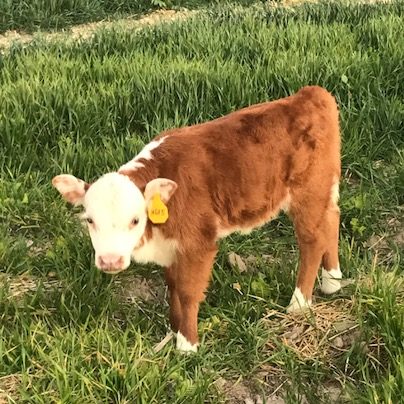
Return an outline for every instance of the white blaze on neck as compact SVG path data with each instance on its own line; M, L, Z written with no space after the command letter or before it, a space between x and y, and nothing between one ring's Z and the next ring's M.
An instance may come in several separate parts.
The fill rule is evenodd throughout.
M303 311L309 308L311 304L311 300L304 297L300 289L301 288L296 287L292 297L289 305L286 310L288 314L289 313L301 311Z
M139 168L145 167L144 166L144 164L134 160L132 160L127 163L123 165L119 168L118 172L135 170Z
M144 164L138 161L142 159L146 160L150 160L154 157L153 156L151 152L162 144L164 140L164 138L162 138L158 140L155 140L149 143L141 150L139 154L135 156L132 160L123 165L119 168L118 172L122 171L135 170L144 167Z
M160 230L156 228L153 228L152 233L152 237L139 247L136 247L132 252L132 258L139 263L154 263L158 265L168 267L174 263L178 249L178 244L177 240L165 238Z
M182 335L180 331L178 331L177 336L176 347L179 351L184 352L197 352L197 350L198 344L192 344L187 340L185 336Z

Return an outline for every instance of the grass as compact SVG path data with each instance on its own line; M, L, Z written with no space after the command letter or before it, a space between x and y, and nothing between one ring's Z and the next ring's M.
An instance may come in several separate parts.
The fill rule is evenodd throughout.
M84 23L106 19L114 19L129 16L138 16L146 12L158 9L177 8L185 7L190 8L203 7L218 3L218 0L133 0L129 1L115 0L35 0L25 1L3 0L0 3L0 33L9 30L22 30L27 32L31 32L40 29L60 29L68 27L74 24ZM244 4L252 3L248 0L238 0L239 3Z
M248 8L218 7L188 20L132 32L120 30L99 32L90 42L35 42L25 47L14 45L0 59L0 261L3 283L0 289L0 389L12 392L10 402L38 402L191 403L237 401L256 394L282 396L286 402L332 402L331 386L342 392L339 401L371 403L401 403L404 386L403 326L404 322L402 219L404 199L404 83L404 40L400 32L404 22L404 2L385 5L354 5L328 4L306 5L293 10L254 5ZM152 349L168 331L167 308L163 294L160 268L133 265L128 272L113 278L99 273L94 267L89 239L49 183L53 176L65 171L90 180L130 159L153 136L167 128L209 120L246 105L287 95L307 84L321 84L334 93L340 105L343 140L343 180L341 186L341 265L345 276L355 281L334 297L326 299L317 294L317 302L341 300L358 326L340 350L330 346L330 354L303 358L288 341L281 311L293 292L298 254L289 222L283 217L246 237L234 235L222 241L210 290L200 312L201 350L194 356L177 355L171 342L157 354ZM248 272L240 275L226 262L229 251L251 258ZM146 278L157 297L145 301L135 297L140 276ZM15 297L16 281L22 290L27 279L37 286ZM315 318L308 318L306 326L316 329ZM48 288L49 279L58 282L59 287Z

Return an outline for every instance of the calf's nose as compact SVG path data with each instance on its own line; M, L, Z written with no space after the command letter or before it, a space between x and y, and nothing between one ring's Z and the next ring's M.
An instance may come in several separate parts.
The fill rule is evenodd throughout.
M124 261L124 257L119 255L113 254L104 254L106 255L99 256L98 262L101 269L121 269L123 266Z

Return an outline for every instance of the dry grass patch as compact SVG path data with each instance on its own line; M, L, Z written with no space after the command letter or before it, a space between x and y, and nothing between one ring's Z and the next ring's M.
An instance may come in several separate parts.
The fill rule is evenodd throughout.
M163 303L166 299L166 289L163 280L147 279L139 275L129 274L123 274L114 281L113 292L118 296L118 300L124 303L135 303L140 301L149 302L158 302Z
M18 389L21 382L21 374L12 374L0 377L0 404L15 403L19 402L18 393Z
M327 360L339 355L349 349L353 343L359 336L358 324L353 313L353 301L346 299L338 299L330 302L325 302L313 305L310 311L303 313L294 313L286 314L273 310L269 311L264 320L264 321L270 329L276 330L277 337L281 340L283 344L294 351L301 360L319 359ZM277 348L271 339L267 344L268 349L272 351Z
M155 25L159 23L176 21L185 19L196 13L196 11L186 10L181 11L169 10L158 10L147 15L141 18L126 18L109 21L101 21L76 25L65 31L57 32L39 32L31 35L23 32L19 32L12 30L6 32L0 36L0 49L5 50L12 46L13 43L27 44L31 42L35 39L48 41L85 40L91 39L98 31L103 30L123 29L128 30L137 30L147 26Z
M8 295L9 299L17 300L23 298L27 294L36 292L41 285L45 291L49 291L57 289L61 289L62 285L59 279L54 278L55 274L49 274L49 279L45 280L34 276L28 273L23 273L25 274L18 275L0 274L0 285L7 285L8 289Z
M214 383L216 389L223 395L225 399L225 403L232 404L261 404L265 403L270 404L284 404L285 402L282 398L274 394L263 396L254 393L247 383L241 379L234 381L235 380L230 380L220 377Z
M101 21L92 23L82 24L74 26L70 29L70 39L82 39L86 40L92 37L96 31L103 29L111 30L113 29L122 28L128 30L133 30L140 29L144 27L161 23L170 22L184 19L195 13L194 11L157 10L139 19L133 18L128 18L111 21Z

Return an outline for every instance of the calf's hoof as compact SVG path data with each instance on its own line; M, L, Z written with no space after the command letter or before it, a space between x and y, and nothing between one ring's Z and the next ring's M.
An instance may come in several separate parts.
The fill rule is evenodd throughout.
M304 297L300 289L301 288L296 287L290 302L286 309L287 313L292 313L297 312L304 311L309 309L311 305L311 300Z
M198 343L193 344L187 340L185 336L180 333L182 332L178 331L177 333L176 344L176 348L181 352L186 353L197 352Z
M320 290L321 288L322 293L327 294L331 294L336 292L341 289L341 285L342 273L339 267L336 269L332 269L328 271L324 269L322 269L322 280Z

